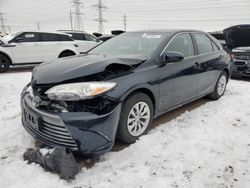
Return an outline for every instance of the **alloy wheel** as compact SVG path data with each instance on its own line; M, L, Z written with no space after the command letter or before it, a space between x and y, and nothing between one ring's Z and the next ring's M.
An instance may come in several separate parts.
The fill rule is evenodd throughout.
M150 109L147 103L143 102L138 102L132 107L129 113L127 121L127 125L128 131L131 135L136 137L141 135L147 128L150 121Z

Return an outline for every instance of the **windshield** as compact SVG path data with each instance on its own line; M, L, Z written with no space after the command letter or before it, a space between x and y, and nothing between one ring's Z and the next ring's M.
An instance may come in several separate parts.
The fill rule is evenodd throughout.
M108 54L115 55L139 55L143 56L147 58L151 56L154 51L159 45L163 40L165 37L166 33L125 33L120 35L119 35L103 43L92 50L91 49L90 53L99 54L110 55Z
M5 36L1 38L2 41L7 44L8 42L14 38L22 33L23 32L15 32L17 33L13 33Z

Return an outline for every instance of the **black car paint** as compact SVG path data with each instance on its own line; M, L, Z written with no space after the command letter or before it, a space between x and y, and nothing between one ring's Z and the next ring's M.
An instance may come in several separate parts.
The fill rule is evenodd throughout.
M160 63L164 59L163 55L164 49L171 39L176 35L183 32L194 33L199 31L188 31L178 30L176 31L171 31L155 51L151 57L144 59L141 57L108 57L97 55L91 55L91 50L89 55L85 55L78 57L72 57L53 63L44 64L36 68L33 73L31 86L42 86L51 87L55 85L67 82L75 82L80 76L82 80L87 80L97 74L106 70L106 68L118 64L115 69L113 76L105 77L101 77L102 80L108 80L118 83L115 89L100 97L108 100L112 106L110 111L97 114L90 112L58 112L54 113L64 125L74 139L79 151L85 154L101 154L111 149L114 143L116 131L118 124L123 101L130 95L137 91L143 92L149 95L154 104L154 118L170 110L206 95L213 91L217 80L223 70L230 76L229 60L230 59L225 51L221 47L219 52L208 54L198 55L197 45L194 40L195 56L187 58L182 61L173 63ZM31 103L31 98L29 93L24 89L21 100L23 114ZM62 145L49 142L36 135L25 120L24 114L22 120L25 128L31 134L49 145L58 146ZM46 113L50 114L52 112L46 112L32 107L32 112L43 118L42 114ZM117 72L116 74L116 70L123 66L130 67ZM219 47L219 42L211 38Z

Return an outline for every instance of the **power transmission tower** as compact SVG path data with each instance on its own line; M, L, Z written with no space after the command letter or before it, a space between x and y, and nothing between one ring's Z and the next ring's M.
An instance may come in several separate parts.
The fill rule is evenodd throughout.
M37 22L37 28L39 32L40 30L40 24L41 23Z
M4 21L5 19L3 17L3 13L0 12L0 19L1 29L1 33L5 33L6 32L5 29Z
M127 18L125 13L124 12L123 21L124 27L124 31L126 31L127 27Z
M98 31L99 33L103 33L104 31L104 27L103 23L108 21L104 19L103 16L103 12L109 8L105 6L104 6L102 2L102 0L98 0L98 3L92 6L98 11L98 18L94 19L95 21L99 22Z
M75 15L75 29L77 30L81 30L82 26L82 19L81 17L83 14L80 9L83 7L83 3L79 0L72 0L74 1L70 1L72 2L75 9L75 12L72 13Z
M73 30L73 22L72 11L70 9L70 22L71 30Z

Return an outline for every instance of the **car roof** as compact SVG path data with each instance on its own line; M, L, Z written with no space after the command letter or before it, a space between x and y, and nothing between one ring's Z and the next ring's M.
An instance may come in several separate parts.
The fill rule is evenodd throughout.
M60 32L66 32L75 33L79 33L90 34L84 31L72 30L56 30Z
M173 33L188 32L198 32L205 33L204 31L189 29L174 29L168 28L170 29L156 29L144 30L132 31L130 31L134 33L138 32L142 32L143 34L143 32L158 33L171 33L175 34Z
M60 32L55 32L51 31L53 32L49 31L37 31L27 30L23 30L19 32L26 32L39 33L43 33L56 34L60 34L70 36L66 33Z

